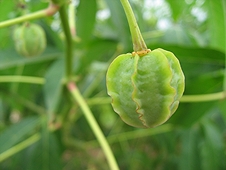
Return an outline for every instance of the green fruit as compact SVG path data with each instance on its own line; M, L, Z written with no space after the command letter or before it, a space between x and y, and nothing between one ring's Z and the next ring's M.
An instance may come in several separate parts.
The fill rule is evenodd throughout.
M114 60L110 65L107 72L106 78L108 94L112 97L112 105L115 112L119 114L119 115L124 122L134 127L145 128L155 127L162 124L168 120L176 110L179 104L179 100L183 94L185 85L184 76L179 62L172 52L161 49L156 49L151 52L147 51L143 53L141 52L135 52L121 55L114 59Z
M46 37L42 27L36 24L26 23L21 26L17 27L14 31L13 37L14 39L16 51L20 54L27 57L39 55L43 52L46 47Z

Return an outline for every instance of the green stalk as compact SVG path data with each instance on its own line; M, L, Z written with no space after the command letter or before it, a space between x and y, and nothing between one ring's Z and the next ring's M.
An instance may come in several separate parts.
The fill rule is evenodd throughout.
M69 25L72 37L74 40L76 37L76 27L75 23L76 19L75 16L76 16L75 12L75 8L74 4L70 3L69 8Z
M66 75L66 81L69 81L71 79L72 75L72 60L73 54L73 50L72 46L73 48L72 36L70 30L68 19L66 5L64 5L66 4L62 5L59 11L62 27L65 35L66 41L66 48L65 61L66 59L65 63Z
M74 83L70 82L69 84L68 82L68 88L73 97L77 102L81 108L85 117L87 120L91 128L99 143L102 148L107 160L111 170L118 170L119 168L116 161L111 149L104 135L99 126L90 109L82 96L80 92Z
M208 101L221 100L226 99L226 92L222 91L224 92L213 93L200 95L186 95L182 96L182 99L181 97L180 102L204 102Z
M36 84L43 84L45 83L45 79L43 78L38 77L24 76L0 76L0 83L15 82L25 83Z
M17 24L23 22L32 20L41 18L53 15L58 11L59 7L59 6L54 4L50 4L48 8L46 9L31 13L32 14L29 14L19 17L9 20L1 22L0 23L0 28L6 27Z
M132 9L130 5L128 0L120 0L125 12L128 22L130 29L131 34L133 43L133 50L136 52L140 51L144 51L148 50L148 49L143 38L137 23Z
M226 14L224 11L224 21L223 19L224 23L224 28L225 42L225 62L224 77L224 82L223 87L225 94L226 92ZM223 5L223 8L225 12L226 10L226 2L224 1L222 1Z

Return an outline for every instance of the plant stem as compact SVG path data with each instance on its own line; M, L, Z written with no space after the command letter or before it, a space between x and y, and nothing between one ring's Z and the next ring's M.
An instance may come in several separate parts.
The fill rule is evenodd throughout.
M67 83L71 78L72 74L72 64L73 52L73 48L72 48L73 46L69 24L67 14L66 5L64 5L66 4L62 5L59 11L62 27L65 35L66 41L66 48L65 61L66 59L65 63L66 75L66 79Z
M112 170L118 170L119 168L116 161L111 149L103 133L100 128L91 111L81 94L77 87L76 86L73 82L69 82L68 84L68 88L71 93L73 97L78 103L82 110L91 128L99 143L102 148L111 169Z
M75 19L76 21L75 16L76 16L75 13L75 7L72 2L71 4L70 2L69 9L69 25L72 37L73 37L73 40L76 36L76 30Z
M130 30L132 37L133 45L133 49L135 52L139 51L143 51L147 50L147 47L144 40L142 36L135 17L132 9L130 5L128 0L120 0L123 7L129 24Z
M0 76L0 83L4 82L2 83L13 82L27 83L34 84L43 84L45 83L45 79L43 78L38 77L22 76Z
M204 102L208 101L221 100L226 99L226 92L222 91L224 92L213 93L200 95L186 95L182 96L181 100L179 101L182 102Z
M223 87L225 94L226 92L226 14L224 11L224 29L225 43L225 62L224 77L224 82ZM225 12L226 10L226 2L224 1L222 1L223 5L223 8Z
M26 21L42 18L48 16L50 16L54 14L58 11L59 7L59 6L54 4L50 4L48 8L46 8L46 9L31 13L32 14L28 14L20 17L5 21L1 22L0 23L0 28L1 28L13 25Z
M36 142L40 139L40 134L36 134L18 144L12 147L4 152L0 154L0 162L1 162L6 159L15 154L31 145Z

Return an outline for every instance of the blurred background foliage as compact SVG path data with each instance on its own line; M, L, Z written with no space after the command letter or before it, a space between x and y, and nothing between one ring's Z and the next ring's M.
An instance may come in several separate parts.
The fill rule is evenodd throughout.
M132 52L132 44L129 29L125 15L119 0L73 0L69 12L74 12L74 18L70 16L70 23L74 23L76 27L76 33L73 37L74 43L74 57L73 66L75 79L83 95L90 107L110 144L121 169L135 170L139 169L176 170L222 170L226 168L226 100L195 103L181 103L177 111L167 123L156 128L150 129L137 129L124 124L113 110L106 92L105 75L109 63L118 55L123 53ZM42 55L32 58L24 58L16 53L12 37L12 33L15 26L0 29L0 170L40 170L109 169L105 158L90 128L77 105L71 98L63 84L64 72L64 37L60 24L59 15L57 14L52 17L32 21L42 26L46 33L48 46ZM161 48L171 51L177 56L181 63L186 79L185 95L213 93L223 91L225 73L226 0L130 0L133 9L144 38L150 49ZM20 0L0 0L0 22L10 19L48 7L47 1L31 0L26 0L25 10L20 9ZM42 81L38 83L24 83L5 81L5 76L16 76L14 75L40 77Z

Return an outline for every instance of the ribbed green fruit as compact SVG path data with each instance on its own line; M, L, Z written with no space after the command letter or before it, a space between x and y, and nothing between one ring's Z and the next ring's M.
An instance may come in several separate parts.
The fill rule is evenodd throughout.
M26 23L16 28L14 31L13 37L14 39L16 51L23 56L29 57L39 55L43 52L46 47L46 37L42 27L36 24Z
M179 104L179 100L182 96L185 88L184 76L179 62L173 53L162 49L156 49L140 57L140 56L134 53L130 53L121 55L114 59L110 65L107 72L106 79L108 93L112 99L112 105L115 112L118 113L122 120L126 123L134 127L145 128L155 127L162 124L168 120L176 110Z

